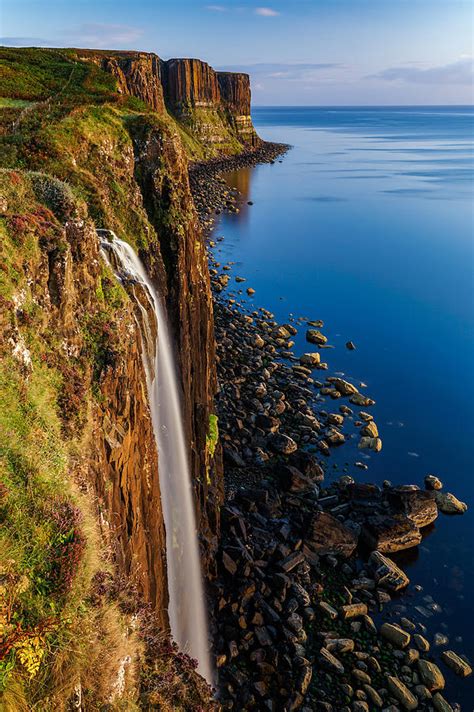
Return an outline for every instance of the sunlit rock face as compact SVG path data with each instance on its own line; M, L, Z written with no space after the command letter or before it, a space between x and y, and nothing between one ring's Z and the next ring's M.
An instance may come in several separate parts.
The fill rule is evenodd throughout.
M191 107L206 107L217 108L220 103L219 85L216 72L206 63L198 59L171 59L163 64L163 75L166 99L170 106L175 110L184 110Z
M161 61L157 54L131 51L116 51L112 52L92 50L80 50L81 58L92 61L116 78L119 93L135 97L145 102L160 114L165 113L165 107L161 74Z

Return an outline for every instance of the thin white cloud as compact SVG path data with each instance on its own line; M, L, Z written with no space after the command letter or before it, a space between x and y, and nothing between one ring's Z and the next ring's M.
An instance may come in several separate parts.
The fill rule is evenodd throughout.
M221 5L207 5L206 4L205 9L212 12L226 12L227 8Z
M279 15L281 14L277 11L271 8L267 7L257 7L255 10L255 14L265 17L274 17Z
M378 79L391 82L399 82L434 85L474 85L474 59L471 57L465 57L457 61L443 65L427 68L421 68L413 66L404 66L388 68L365 78Z
M66 30L64 34L68 37L76 44L81 44L85 46L99 48L108 48L112 49L118 46L132 44L142 37L144 31L140 28L127 25L108 23L86 23L77 27Z

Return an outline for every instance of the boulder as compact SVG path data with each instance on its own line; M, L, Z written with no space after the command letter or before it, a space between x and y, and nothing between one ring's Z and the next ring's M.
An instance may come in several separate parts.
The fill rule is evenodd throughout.
M445 685L445 679L437 665L424 659L420 659L418 662L418 667L421 678L424 684L428 689L431 692L438 690L444 689Z
M424 479L424 481L426 489L431 490L438 490L442 489L443 485L440 479L434 475L427 475Z
M287 455L292 453L296 451L298 447L295 441L290 437L281 433L277 433L273 434L270 434L268 438L268 444L271 449L279 454L283 454Z
M406 517L392 517L379 514L367 517L362 529L361 536L365 543L372 549L376 549L383 553L390 553L414 547L420 544L422 538L420 530L411 520Z
M354 532L329 513L325 512L318 512L312 519L307 531L307 536L305 542L313 551L319 554L339 554L345 557L351 556L357 545L357 537Z
M464 660L453 651L449 650L442 652L441 657L445 664L449 667L458 675L462 677L466 677L472 674L472 669L471 665Z
M340 614L343 619L346 620L362 616L366 616L368 612L367 605L363 603L346 604L340 608Z
M332 653L338 654L342 654L350 652L353 652L355 645L353 639L330 639L326 641L326 648Z
M438 517L438 510L433 492L416 489L407 491L401 488L394 488L389 492L388 499L390 503L396 512L401 512L413 522L417 527L422 528L432 523Z
M358 392L352 394L349 399L352 404L362 407L367 407L375 404L374 400Z
M304 474L299 470L291 465L281 464L276 468L276 473L281 488L287 491L296 492L315 491L315 481L309 476Z
M306 340L311 343L320 344L318 345L323 345L327 343L327 337L325 336L319 331L315 329L309 329L306 333Z
M387 678L387 684L390 694L397 699L406 710L415 710L418 706L418 701L415 696L402 681L395 677L388 675Z
M298 469L304 474L319 482L324 479L324 471L316 458L313 454L303 450L299 450L289 455L287 462Z
M376 423L372 420L370 420L361 430L362 435L372 438L378 438L379 434L378 429Z
M346 673L344 667L340 661L325 648L323 647L320 651L319 656L320 662L325 668L338 673L342 674Z
M432 702L434 707L437 712L453 712L453 708L451 706L438 691L433 696Z
M411 638L410 634L395 624L385 623L381 626L380 631L381 635L396 647L399 648L404 648L408 646L410 642Z
M358 389L354 385L343 379L339 378L335 378L330 380L331 381L335 389L345 396L349 396L358 393Z
M467 504L459 500L451 493L444 493L439 491L435 491L435 497L436 503L440 511L446 514L462 514L467 511Z
M403 589L409 584L409 578L391 559L385 556L379 551L373 551L369 557L369 561L374 571L375 579L378 585L389 590L396 591Z
M310 367L315 367L320 364L320 356L319 352L313 352L311 353L304 353L300 358L300 364Z

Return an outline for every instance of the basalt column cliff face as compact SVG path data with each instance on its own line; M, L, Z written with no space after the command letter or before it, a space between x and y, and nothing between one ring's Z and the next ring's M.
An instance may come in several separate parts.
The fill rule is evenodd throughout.
M202 140L222 152L233 153L238 152L238 143L256 147L259 142L250 117L250 81L248 75L239 73L216 72L206 63L196 59L173 59L162 63L162 73L166 102L171 112L187 125Z
M247 144L255 146L260 142L253 126L250 113L251 109L251 97L250 80L249 75L242 73L218 72L217 74L221 97L222 102L227 109L230 119L235 125L239 138Z
M177 356L204 574L213 578L222 498L222 470L214 403L216 388L213 313L206 253L188 183L188 158L244 148L235 126L246 101L236 92L224 101L216 73L204 63L194 63L191 75L176 73L176 91L170 95L170 73L157 56L136 52L104 52L93 50L4 50L0 50L6 102L0 118L3 147L0 180L1 317L3 325L0 354L0 426L8 457L0 453L2 523L11 543L7 576L12 585L4 648L14 701L23 694L22 710L47 698L44 710L64 706L77 689L92 709L116 699L136 699L137 688L146 701L150 680L128 661L139 659L134 636L137 624L131 616L138 601L153 609L153 624L167 634L167 593L165 532L160 500L159 457L154 439L143 364L139 319L126 281L121 285L102 257L97 230L111 231L134 247L166 302ZM203 141L204 131L193 133L188 122L178 122L178 103L218 116L219 141ZM28 687L21 687L24 671L15 647L28 644L34 634L42 647ZM108 668L90 677L89 665L98 660L100 638ZM195 708L174 697L166 709ZM31 540L38 542L34 563L29 562ZM18 511L28 512L28 525L18 520ZM56 636L53 648L48 646L50 626ZM158 639L146 634L146 651ZM26 571L25 589L14 588ZM196 697L201 708L213 709L202 697ZM34 682L38 668L42 670L41 683ZM176 692L189 694L188 682ZM62 673L57 677L60 646ZM177 113L168 113L172 99ZM152 702L144 702L144 709L154 709ZM13 620L23 620L20 631ZM158 673L152 658L152 676Z

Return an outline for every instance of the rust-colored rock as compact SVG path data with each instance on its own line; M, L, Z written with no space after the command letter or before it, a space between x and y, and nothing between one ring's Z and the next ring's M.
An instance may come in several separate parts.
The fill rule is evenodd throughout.
M163 78L166 100L173 109L180 110L192 107L217 107L220 103L220 94L216 71L206 63L198 59L185 58L169 60L163 64Z
M88 50L82 50L78 53L80 57L94 62L117 79L117 86L119 93L136 97L148 104L159 113L165 113L165 108L161 75L161 61L157 54L141 52L115 52Z
M353 553L357 545L357 538L353 531L348 528L337 519L327 512L320 512L314 516L310 526L306 543L314 551L319 554L339 554L348 557Z

